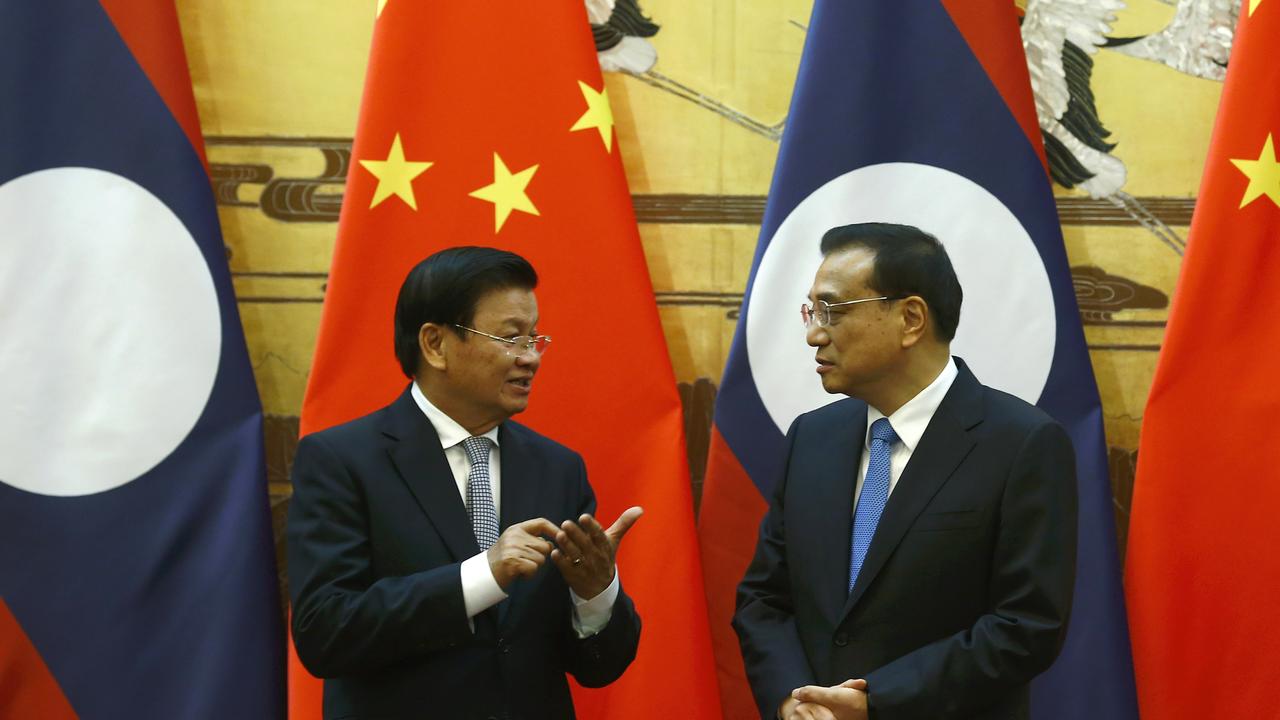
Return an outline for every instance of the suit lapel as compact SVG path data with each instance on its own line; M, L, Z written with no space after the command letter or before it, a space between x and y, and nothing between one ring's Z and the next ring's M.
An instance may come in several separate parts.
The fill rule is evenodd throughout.
M505 529L514 524L542 516L538 511L538 497L541 474L535 466L528 446L518 433L512 431L510 422L504 422L499 429L499 451L501 466L501 505L500 528ZM516 621L524 604L519 601L533 583L527 582L512 583L508 600L498 605L498 617L500 625L505 627ZM549 567L544 567L541 572L553 572Z
M435 429L406 390L388 409L383 434L393 441L389 453L396 470L441 536L454 559L462 561L478 553L479 548L456 483Z
M981 387L964 364L957 359L958 375L935 413L890 496L880 519L857 580L844 605L842 616L849 613L885 564L915 520L974 446L966 431L981 421Z
M540 476L526 442L515 432L511 431L511 424L505 421L499 428L499 453L501 465L501 505L500 528L504 529L514 524L540 516L537 506Z
M817 594L822 611L834 625L839 621L848 596L848 581L854 493L866 430L867 406L859 401L849 401L849 416L832 423L828 430L822 430L821 449L813 456L829 459L820 465L821 475L814 484L815 499L810 506L816 509L809 531L816 540L810 545L816 549L820 583Z

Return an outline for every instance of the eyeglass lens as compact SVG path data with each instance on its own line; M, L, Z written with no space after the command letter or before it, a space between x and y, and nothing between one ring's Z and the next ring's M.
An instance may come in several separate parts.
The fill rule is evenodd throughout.
M816 324L817 326L822 327L827 325L829 321L829 315L825 303L819 302L814 305L802 304L801 309L801 315L802 321L805 327L810 327Z
M546 350L550 343L550 338L546 336L519 336L511 339L512 341L508 348L508 354L514 356L521 356L532 351L536 355L541 356Z

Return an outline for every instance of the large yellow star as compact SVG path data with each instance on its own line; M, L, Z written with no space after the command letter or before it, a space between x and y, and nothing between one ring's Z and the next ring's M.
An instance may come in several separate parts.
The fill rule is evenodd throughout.
M376 13L376 17L380 17L380 16L388 1L389 0L378 0L377 5Z
M577 82L587 104L587 109L572 127L570 131L576 131L594 128L598 130L606 148L607 152L611 152L614 121L607 94L607 87L598 92L583 81Z
M526 189L538 167L534 165L514 174L509 170L496 151L494 157L494 182L469 194L470 196L493 203L495 207L495 233L499 232L512 211L517 210L537 216L539 212L526 193Z
M1239 207L1242 208L1264 194L1280 208L1280 162L1277 161L1272 137L1269 133L1257 160L1231 159L1232 163L1249 178L1249 183Z
M416 202L412 186L413 179L432 166L432 162L414 162L406 161L402 147L400 135L397 133L394 138L387 159L382 161L370 160L359 160L360 164L379 180L370 206L371 210L392 194L399 197L411 208L416 210Z
M1250 18L1254 12L1257 8L1261 4L1262 0L1250 0L1250 5L1248 15Z

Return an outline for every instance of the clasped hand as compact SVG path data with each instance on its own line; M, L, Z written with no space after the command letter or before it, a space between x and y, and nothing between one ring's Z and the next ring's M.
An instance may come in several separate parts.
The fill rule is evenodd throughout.
M792 696L782 703L778 716L784 720L864 720L868 717L866 692L867 684L864 679L851 679L833 687L811 686L804 686L793 691Z
M617 549L623 537L643 513L641 507L632 507L622 513L607 531L589 514L582 514L576 522L567 519L558 527L545 518L536 518L510 526L487 552L487 559L494 578L505 591L516 579L532 577L550 558L575 594L588 601L605 590L613 580Z

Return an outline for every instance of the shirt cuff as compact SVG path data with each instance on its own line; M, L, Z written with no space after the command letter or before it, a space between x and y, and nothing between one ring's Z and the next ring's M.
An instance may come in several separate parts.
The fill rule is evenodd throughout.
M460 570L462 590L466 615L469 620L480 613L497 604L508 597L494 577L488 563L486 552L483 551L462 562Z
M578 638L584 639L600 632L608 623L611 617L612 609L620 590L619 573L615 566L615 574L609 586L595 597L587 600L582 599L570 588L570 593L573 603L572 623Z

